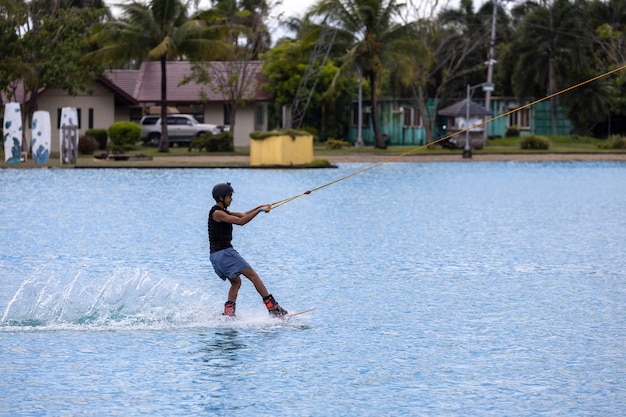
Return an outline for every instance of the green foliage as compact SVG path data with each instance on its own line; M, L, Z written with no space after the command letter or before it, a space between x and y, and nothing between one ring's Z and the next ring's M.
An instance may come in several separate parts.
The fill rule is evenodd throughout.
M314 159L308 166L315 168L323 168L330 167L333 165L326 159Z
M505 137L519 137L520 135L520 130L518 126L508 126L505 135Z
M598 145L598 148L603 149L626 149L626 137L622 136L614 135L608 139L606 143Z
M270 126L280 126L282 118L282 108L286 105L291 105L297 92L310 59L312 45L299 41L284 40L261 57L264 61L262 72L268 81L260 87L274 96L274 100L269 112ZM348 106L353 96L350 96L351 92L347 87L348 83L343 80L337 83L334 89L330 88L338 71L337 67L330 58L324 65L322 69L305 114L303 125L311 126L321 132L325 126L343 126L349 113L344 111Z
M94 137L86 135L82 135L79 139L78 148L78 152L83 155L92 155L99 147L99 143Z
M490 138L487 144L489 146L510 146L519 147L519 142L520 138L518 137L501 137L497 138Z
M90 129L85 132L85 135L93 138L97 141L98 145L98 149L103 150L105 150L107 145L108 138L108 134L106 129Z
M276 136L288 135L294 138L297 136L304 136L311 135L309 132L301 130L289 129L282 130L276 130L264 132L251 132L250 135L251 139L260 140Z
M99 65L85 62L82 58L91 48L89 38L93 25L103 17L103 10L93 8L61 7L53 13L45 6L46 2L13 2L15 8L5 9L6 13L0 17L0 53L3 58L0 64L0 88L12 96L16 89L16 80L20 80L25 90L25 95L30 99L24 103L23 113L30 114L37 106L37 98L43 89L59 88L74 96L80 91L88 91L87 83L92 82L103 69ZM20 34L12 37L11 33Z
M44 16L39 24L34 29L27 31L21 40L23 49L28 51L24 62L29 68L28 76L25 80L26 87L32 91L43 86L60 88L73 95L78 91L86 91L86 84L94 79L101 68L84 62L82 58L90 47L87 34L99 15L89 10L72 10L60 10L58 17ZM54 44L54 48L50 48L50 44Z
M523 137L520 141L520 146L522 149L533 150L548 150L550 147L550 141L547 137L538 135L529 135Z
M129 147L133 147L141 138L141 127L137 124L133 122L115 122L109 127L108 134L114 147L120 147L126 149Z
M338 139L329 138L326 142L326 144L325 148L329 150L336 149L342 149L343 147L347 147L350 145L347 141L337 140Z
M188 150L190 151L194 150L212 152L230 152L234 151L233 138L229 132L225 132L217 135L205 134L193 139L189 146Z
M214 60L224 49L223 42L219 37L219 31L209 31L201 13L188 17L190 10L190 2L178 0L152 0L147 3L135 2L119 5L122 13L121 18L111 20L98 29L92 38L99 47L88 56L92 61L100 63L128 65L133 62L140 62L146 60L157 60L164 64L169 60L181 58L196 60ZM162 133L159 148L159 152L169 152L169 144L166 127ZM160 98L164 109L167 104L167 89L163 87Z

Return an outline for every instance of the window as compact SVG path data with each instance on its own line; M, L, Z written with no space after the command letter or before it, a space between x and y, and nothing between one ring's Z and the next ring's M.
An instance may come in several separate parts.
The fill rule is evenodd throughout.
M419 111L417 107L404 106L402 107L403 113L403 127L418 127L422 126L421 119Z
M61 120L62 109L58 107L57 111L57 129L60 129L61 125L60 126ZM80 130L81 126L81 109L79 108L76 109L77 113L77 117L78 127Z
M371 107L369 107L369 108L369 112L367 111L368 109L364 105L362 108L362 127L367 128L369 127L370 116L371 112ZM358 103L354 103L352 107L352 124L354 127L358 127Z
M88 129L93 129L94 127L94 110L93 108L89 108L88 113Z
M513 113L509 114L508 118L509 126L517 126L523 130L529 130L531 126L530 127L531 115L530 109L531 108L528 107L515 111Z
M158 116L146 116L141 119L141 124L144 125L156 125L157 121L161 118Z
M265 125L266 115L266 105L264 104L257 104L256 106L255 117L255 130L264 130L266 129Z
M137 122L135 123L140 123L141 120L143 115L143 109L141 108L131 108L130 111L130 121Z
M413 108L403 106L402 108L403 116L403 127L411 127L413 124Z
M223 124L226 125L230 125L231 113L232 106L228 103L225 103L223 107Z

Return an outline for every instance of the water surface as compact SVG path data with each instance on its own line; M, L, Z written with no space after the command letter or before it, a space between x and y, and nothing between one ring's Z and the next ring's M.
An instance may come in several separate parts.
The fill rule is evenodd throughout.
M224 322L219 315L228 287L215 276L209 264L206 222L212 185L229 180L236 190L232 209L240 211L295 195L361 169L368 164L343 164L331 170L10 170L0 170L0 375L0 415L189 415L380 416L571 416L626 415L626 301L624 259L626 248L626 163L484 163L389 163L295 200L235 230L234 246L247 258L282 305L290 311L317 306L317 310L287 322L269 319L258 296L246 281L238 299L239 322Z

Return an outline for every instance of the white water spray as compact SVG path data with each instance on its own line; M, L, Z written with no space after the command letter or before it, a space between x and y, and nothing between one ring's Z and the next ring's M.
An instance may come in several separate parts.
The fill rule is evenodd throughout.
M51 276L44 279L40 275L26 280L22 283L8 304L0 321L0 326L39 327L43 326L64 327L81 326L109 328L128 327L139 328L194 326L203 324L216 308L216 302L210 296L199 289L185 288L179 283L165 277L154 279L145 271L116 270L104 280L79 272L68 281L66 277Z

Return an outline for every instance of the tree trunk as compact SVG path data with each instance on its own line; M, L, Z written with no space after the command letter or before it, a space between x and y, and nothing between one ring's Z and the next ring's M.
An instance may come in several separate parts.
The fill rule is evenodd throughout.
M555 37L553 35L549 41L548 62L548 95L553 95L556 91L556 78L554 66L555 53L556 53ZM553 96L550 101L552 124L552 129L553 135L557 135L558 129L557 130L556 107L557 105L556 100ZM554 33L553 10L551 6L547 9L549 14L550 33Z
M368 77L370 81L371 91L371 111L372 125L374 133L374 144L375 148L382 149L387 149L387 141L385 137L381 134L379 125L378 121L377 100L377 94L376 75L371 73Z
M417 90L418 90L417 97L417 106L419 115L422 119L422 124L424 128L426 139L425 137L426 144L430 144L433 140L434 136L433 134L434 130L435 118L430 115L427 102L424 94L424 90L422 85L418 83Z
M161 135L159 145L159 152L169 152L169 144L167 124L168 105L167 100L167 71L166 67L167 61L167 55L162 55L160 59L161 73Z
M230 121L230 135L232 139L233 143L232 144L234 150L235 131L236 119L238 107L237 104L233 104L235 105L231 105L230 118L229 123Z
M556 92L556 78L555 74L552 54L550 54L549 63L549 69L548 94L551 95ZM552 122L552 131L553 135L558 135L557 116L557 102L555 96L550 99L551 116Z

